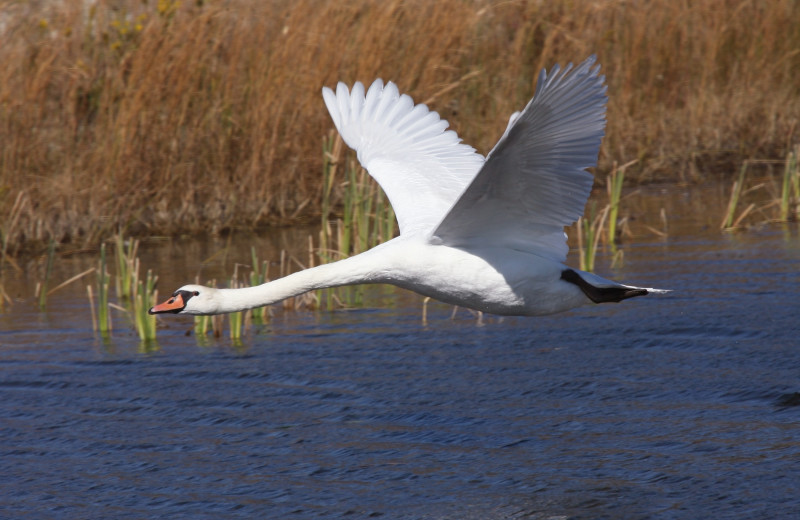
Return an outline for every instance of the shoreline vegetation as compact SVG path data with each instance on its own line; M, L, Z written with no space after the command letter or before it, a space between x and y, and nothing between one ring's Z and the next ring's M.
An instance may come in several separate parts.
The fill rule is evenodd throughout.
M505 128L509 114L523 107L533 93L539 70L597 55L609 87L608 126L595 175L600 189L619 165L626 165L625 182L697 183L714 177L734 181L745 163L778 176L800 137L800 3L794 1L698 0L693 2L600 0L595 2L374 1L136 0L0 2L0 212L0 246L3 258L45 250L52 242L73 248L93 246L120 233L132 236L220 233L230 229L301 223L342 212L347 188L346 178L331 184L322 173L331 161L344 165L350 158L341 150L334 158L322 148L333 126L320 96L321 86L383 78L440 113L465 141L486 154Z

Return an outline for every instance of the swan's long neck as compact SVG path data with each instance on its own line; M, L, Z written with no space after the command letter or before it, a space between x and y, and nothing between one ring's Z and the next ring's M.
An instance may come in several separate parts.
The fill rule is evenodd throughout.
M217 312L222 313L236 312L271 304L313 290L332 287L365 283L379 283L383 281L379 274L385 266L381 266L377 259L374 249L353 257L303 270L258 286L233 289L219 289L219 307Z

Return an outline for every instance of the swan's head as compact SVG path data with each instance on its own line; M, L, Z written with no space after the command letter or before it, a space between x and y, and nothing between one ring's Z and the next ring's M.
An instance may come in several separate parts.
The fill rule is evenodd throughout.
M149 309L149 314L171 313L176 314L207 315L218 314L220 305L219 290L201 285L185 285L174 292L172 296L167 300Z

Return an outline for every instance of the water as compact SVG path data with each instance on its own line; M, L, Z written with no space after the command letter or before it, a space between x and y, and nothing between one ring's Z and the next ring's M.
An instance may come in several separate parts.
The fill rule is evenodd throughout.
M162 319L157 346L142 347L122 316L115 315L116 332L106 341L92 333L82 282L54 294L42 314L28 296L37 271L31 266L7 284L16 303L0 315L0 518L323 518L480 519L503 518L792 518L800 508L800 340L800 240L797 227L774 225L733 235L719 233L717 213L705 218L700 197L687 193L669 194L670 237L642 234L625 249L624 267L602 272L630 282L675 289L669 296L651 296L544 318L487 318L482 326L463 309L452 321L448 305L431 305L427 327L420 321L420 298L378 287L368 292L366 309L328 313L278 311L270 325L252 330L239 345L223 338L198 344L187 318ZM235 258L249 259L249 240L234 238L227 265L212 254L227 241L147 242L142 251L143 262L159 272L163 292L195 275L222 277ZM60 258L53 278L60 281L94 264L94 256ZM257 240L260 248L303 242L304 231L287 230ZM655 212L639 214L636 229L659 226Z

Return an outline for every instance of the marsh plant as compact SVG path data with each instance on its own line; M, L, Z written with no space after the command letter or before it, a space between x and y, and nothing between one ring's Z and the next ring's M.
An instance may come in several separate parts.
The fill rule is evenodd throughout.
M720 228L729 231L739 229L746 226L771 222L787 222L800 220L800 167L798 163L798 154L800 150L799 146L789 152L782 164L780 178L776 183L775 175L751 181L752 185L746 186L748 178L749 165L761 163L771 167L778 161L748 161L743 164L736 179L731 185L729 201Z
M4 2L2 23L0 100L16 100L0 111L0 220L4 255L45 248L51 239L90 247L113 230L133 224L165 235L291 222L317 214L323 191L319 171L324 158L318 153L320 128L333 128L320 98L320 87L341 80L395 80L416 99L441 113L465 140L485 154L503 132L509 114L524 107L539 71L556 63L578 62L597 52L609 85L608 126L597 166L601 174L636 157L643 159L625 175L634 182L656 180L696 181L721 172L734 172L745 157L784 157L800 116L800 29L800 1L732 2L725 0L672 1L622 2L503 2L440 0L321 2L315 0L158 1L120 0L112 2Z
M576 224L579 252L579 268L585 271L594 272L597 253L603 230L606 221L609 213L609 205L605 206L598 215L596 202L591 201L588 217L580 217Z
M91 285L87 286L87 291L92 311L93 329L105 334L112 330L112 324L109 309L109 297L110 275L107 270L105 242L100 247L100 257L96 271L96 286L97 301L95 307L95 293Z
M606 233L606 243L614 250L618 241L617 230L620 203L622 196L622 190L625 174L625 169L637 161L633 161L620 168L614 168L609 176L607 180L608 206L608 215Z
M131 238L126 240L120 232L115 238L117 267L116 286L116 293L118 298L127 300L131 298L135 285L133 281L135 275L135 271L138 267L137 253L139 244L138 240Z
M105 334L112 330L112 323L110 309L114 309L128 315L139 338L145 343L156 339L156 317L148 314L149 308L157 303L157 276L149 269L143 278L140 273L141 269L139 257L135 256L138 245L137 240L127 240L120 234L115 237L118 271L114 281L116 287L117 303L110 301L110 290L112 283L112 277L108 269L106 244L102 243L100 249L100 258L96 270L96 286L86 286L92 312L93 329Z
M596 258L601 241L609 248L613 255L612 260L612 266L620 265L623 258L623 251L616 248L619 241L619 214L622 198L622 191L625 175L625 170L637 161L632 161L619 168L615 167L607 179L607 190L608 202L598 214L596 201L590 202L587 216L579 218L575 226L577 236L579 255L579 268L586 271L593 272L595 268Z
M139 263L137 258L135 269L131 281L131 312L133 316L135 326L139 339L146 342L156 340L156 316L148 314L148 311L152 306L157 304L158 294L156 289L157 277L153 274L151 270L148 270L145 278L139 279Z
M748 163L744 162L740 168L738 178L733 183L731 187L731 193L724 217L721 226L722 229L731 229L737 227L750 212L753 208L755 204L750 204L745 210L740 213L737 218L736 213L737 209L743 194L745 177L748 167Z

